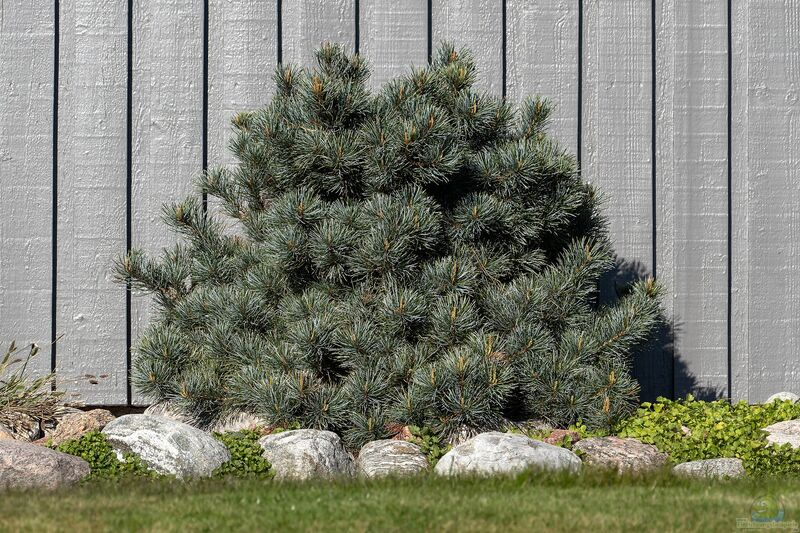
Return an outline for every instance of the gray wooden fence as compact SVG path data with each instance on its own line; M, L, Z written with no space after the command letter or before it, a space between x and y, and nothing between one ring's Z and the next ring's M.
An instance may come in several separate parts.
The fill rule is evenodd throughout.
M560 107L552 129L565 146L579 154L585 176L604 190L619 258L618 279L654 274L667 287L665 303L672 322L636 369L647 395L698 393L757 401L777 390L800 389L800 1L777 0L0 0L0 340L38 341L44 345L63 333L56 349L45 348L36 365L39 370L58 368L64 386L90 404L120 405L140 401L127 387L128 348L148 319L147 302L130 299L110 274L111 259L132 246L156 250L171 242L158 217L161 203L187 193L191 179L209 162L227 162L228 120L234 111L257 107L270 99L272 68L283 59L310 63L313 48L324 39L344 43L372 60L376 85L426 59L442 38L470 46L480 60L483 87L517 102L530 92L551 96Z

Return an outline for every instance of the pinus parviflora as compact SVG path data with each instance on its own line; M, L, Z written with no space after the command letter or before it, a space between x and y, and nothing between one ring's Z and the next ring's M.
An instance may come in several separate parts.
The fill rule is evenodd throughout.
M633 409L639 388L630 371L633 350L649 338L659 320L658 286L652 281L636 282L614 306L597 304L598 279L612 267L613 256L597 190L581 179L574 158L545 133L552 108L547 99L531 98L518 107L474 87L476 68L470 52L444 44L427 67L413 69L372 92L368 85L369 69L363 58L326 43L316 53L317 66L310 70L284 64L275 71L275 93L267 107L235 115L230 147L239 163L229 168L213 167L201 177L197 195L164 207L164 220L182 239L155 258L135 250L117 262L119 278L155 296L156 314L137 344L133 367L133 386L154 401L168 399L206 423L237 409L261 415L273 424L337 430L350 446L389 436L405 423L428 427L442 435L499 428L506 420L544 419L561 426L581 420L591 427L607 426ZM199 192L207 193L224 213L205 213Z

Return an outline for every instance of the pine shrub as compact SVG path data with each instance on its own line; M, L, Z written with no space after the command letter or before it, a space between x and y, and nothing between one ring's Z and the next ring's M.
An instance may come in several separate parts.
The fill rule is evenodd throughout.
M154 294L157 311L149 328L140 338L133 367L134 387L154 400L171 399L189 414L209 422L234 409L259 414L275 425L330 429L340 432L350 446L388 436L404 425L428 427L443 437L501 427L506 420L542 418L561 426L581 420L592 427L607 427L634 410L639 387L630 374L632 351L650 336L659 319L658 286L652 281L635 282L620 300L609 307L597 303L598 279L612 267L613 255L596 188L581 179L575 161L545 131L553 108L546 99L532 98L517 107L473 87L477 70L469 52L444 44L429 66L410 70L373 93L368 86L369 68L362 58L326 44L316 52L317 66L310 71L291 65L280 66L275 73L275 95L265 108L235 115L230 146L239 164L209 169L201 178L198 190L210 196L208 213L199 194L164 208L164 220L183 239L156 258L135 250L118 262L119 276L132 287Z

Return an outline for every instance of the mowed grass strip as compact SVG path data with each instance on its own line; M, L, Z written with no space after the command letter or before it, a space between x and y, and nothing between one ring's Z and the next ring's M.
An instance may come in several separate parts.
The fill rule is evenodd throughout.
M635 478L590 472L574 478L528 473L517 476L488 479L442 479L431 476L373 481L286 483L253 480L155 481L130 481L119 483L94 483L50 493L7 492L0 496L0 528L9 531L434 531L676 531L736 531L736 518L749 518L752 502L765 495L782 498L785 509L784 521L800 520L800 479L755 479L725 482L687 481L661 474Z

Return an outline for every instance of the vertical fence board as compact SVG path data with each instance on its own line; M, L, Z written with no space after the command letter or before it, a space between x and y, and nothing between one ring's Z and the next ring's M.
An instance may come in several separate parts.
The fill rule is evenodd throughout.
M654 275L653 195L652 118L652 19L651 2L639 0L585 0L583 34L583 136L581 149L583 177L597 185L606 198L605 212L609 219L610 232L617 255L616 269L601 285L601 298L605 301L615 298L615 293L633 280ZM648 399L660 393L671 380L672 362L665 339L660 337L654 345L649 347L635 359L634 373L642 385L642 397Z
M783 390L797 390L800 379L800 346L796 340L800 331L800 170L800 148L798 141L800 120L800 4L778 0L762 0L739 7L738 19L744 26L737 30L746 32L746 40L737 39L737 58L746 62L747 69L738 68L734 79L738 95L736 106L746 106L746 112L737 108L737 114L746 113L744 124L734 121L737 132L733 149L736 170L734 194L740 206L746 205L746 213L737 208L733 223L747 240L737 239L736 254L749 254L747 262L737 262L734 273L739 298L735 302L737 306L746 306L746 310L736 309L734 330L747 329L747 346L737 348L740 361L742 349L748 353L748 397L750 401L762 401L772 393ZM747 138L741 137L745 127Z
M394 0L361 0L360 5L360 51L370 62L372 69L371 85L376 88L395 76L409 72L411 65L422 66L427 62L428 33L427 26L427 2L423 0L408 0L401 2Z
M475 57L478 73L478 78L475 87L501 96L503 90L502 47L503 28L502 21L502 0L446 0L433 2L432 21L432 42L434 54L442 41L449 41L458 48L462 46L468 47Z
M507 54L507 97L514 102L520 102L526 97L537 94L550 98L557 108L549 130L561 143L563 147L573 153L577 152L578 108L578 52L578 24L579 6L577 0L507 0L507 29L508 35Z
M126 250L126 118L127 12L125 3L101 4L88 0L73 0L61 2L58 175L58 255L57 320L58 332L65 335L57 348L59 384L88 404L121 404L126 402L126 316L124 288L113 281L112 260Z
M675 309L678 302L676 294L675 254L676 219L674 190L676 182L682 179L676 175L675 155L682 151L683 146L675 146L675 116L683 113L682 95L691 90L686 81L687 72L675 73L679 61L675 59L676 49L685 47L678 39L682 37L678 20L683 18L677 12L678 6L682 9L684 0L659 0L655 3L657 24L655 29L656 49L656 64L658 75L656 79L656 112L657 126L656 145L656 177L654 190L656 197L656 236L658 280L664 288L663 304L666 322L660 334L658 352L647 354L655 357L655 363L651 360L648 364L651 376L650 393L641 395L645 401L658 396L673 396L676 390L677 374L683 375L683 362L675 355L675 335L681 335L680 318L675 316ZM660 371L652 371L660 365Z
M0 240L2 251L0 262L0 350L4 350L10 341L16 339L18 345L37 342L41 348L40 354L30 362L29 368L36 373L47 372L50 368L51 261L52 169L54 6L52 2L30 2L26 0L6 1L0 11L0 89L3 103L0 108Z
M268 103L273 90L272 76L277 62L277 3L268 1L251 3L246 3L227 0L212 0L210 4L209 23L209 56L208 60L209 78L208 108L209 124L209 164L232 164L236 160L227 148L231 133L230 120L237 112L256 109Z
M749 209L748 200L749 178L748 171L749 151L748 82L749 59L747 46L749 35L749 4L745 2L736 2L732 13L731 42L732 68L731 77L731 113L732 117L731 134L731 231L732 246L731 263L731 350L732 396L738 399L749 400L749 274L750 253L748 249L749 233Z
M675 394L682 397L691 392L707 397L727 396L728 363L727 358L728 253L727 154L727 11L712 3L687 0L667 0L660 3L658 36L657 157L657 256L659 278L666 288L665 303L673 324L675 363Z
M553 98L559 108L551 129L567 149L582 151L583 174L607 193L611 230L621 264L620 283L656 272L667 288L666 305L675 329L675 393L726 394L727 379L732 379L732 397L760 401L778 389L796 390L800 375L800 186L800 49L800 6L781 0L736 0L732 17L731 191L727 173L727 15L724 3L656 0L656 161L652 161L652 3L645 0L506 0L506 94L513 102L535 92ZM159 219L161 203L185 196L203 163L203 0L134 0L132 197L126 198L127 3L61 0L60 20L56 308L57 332L65 334L57 349L61 384L86 403L120 404L126 401L124 288L112 282L111 259L125 251L126 203L131 201L133 245L155 252L175 241ZM40 341L44 351L35 363L38 372L49 368L51 235L54 3L5 0L0 3L0 83L4 91L0 114L0 241L0 340ZM356 0L282 1L282 43L278 43L278 1L208 0L208 162L228 164L229 119L236 111L256 108L268 101L279 45L285 60L310 64L314 48L324 39L355 46ZM373 87L427 61L428 45L445 39L473 48L481 73L479 86L497 94L503 91L501 0L359 0L360 51L373 63ZM578 125L578 13L583 6L583 118ZM132 308L134 341L148 320L149 301L134 297ZM658 366L650 360L642 378L655 380ZM731 330L731 361L728 369L728 326ZM727 323L730 297L732 322Z
M134 8L133 91L132 204L132 246L154 253L173 244L177 239L161 220L162 204L184 198L192 189L192 179L202 170L203 28L203 2L199 0L136 0ZM148 324L151 312L151 298L133 295L131 311L133 345ZM142 398L134 395L134 403L142 403Z
M598 185L608 196L606 211L610 218L610 227L617 253L628 269L652 273L651 92L651 20L650 3L637 0L616 0L612 2L592 0L585 3L584 47L584 95L586 99L584 119L583 172L588 180Z
M310 0L294 0L290 2L283 2L283 33L283 61L297 64L307 67L315 65L314 52L322 42L338 43L344 45L349 52L353 53L355 45L355 0L332 0L322 3Z

